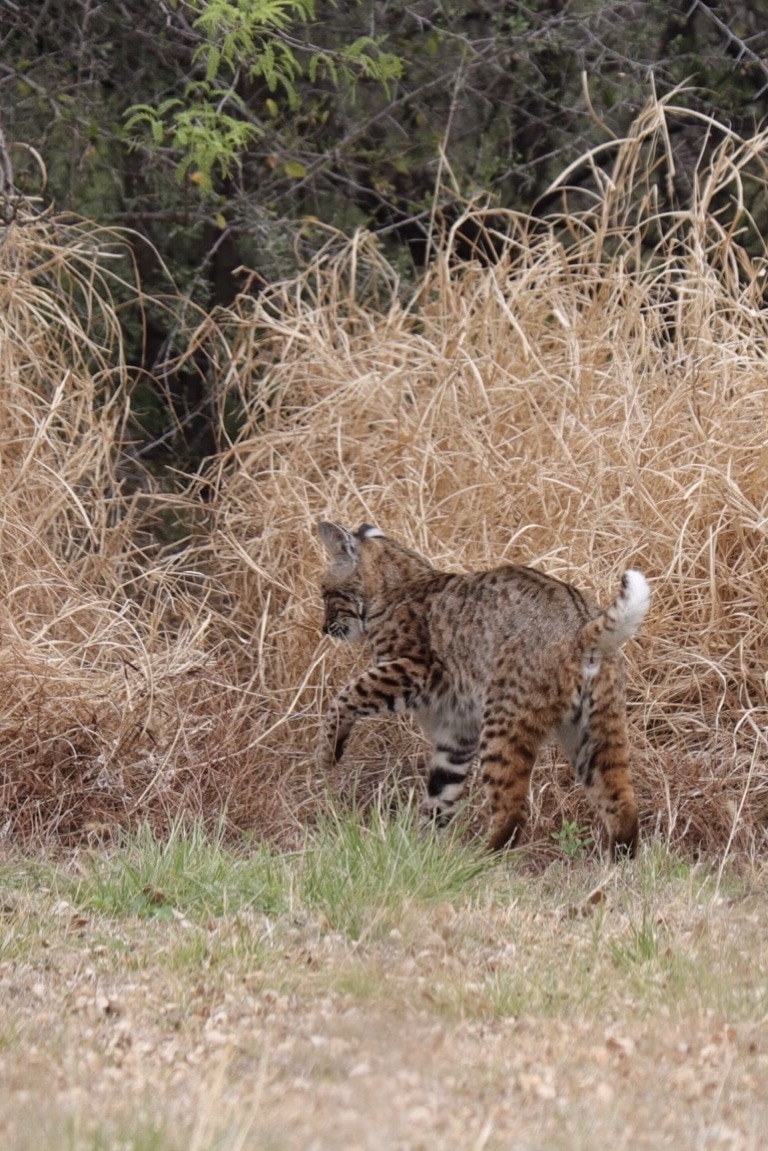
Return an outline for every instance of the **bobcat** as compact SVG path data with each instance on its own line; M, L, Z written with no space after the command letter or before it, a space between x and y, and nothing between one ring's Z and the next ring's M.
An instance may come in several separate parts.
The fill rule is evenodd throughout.
M618 597L604 610L574 587L526 566L506 566L478 573L454 574L438 571L425 558L387 537L379 528L364 523L355 533L328 521L317 527L330 561L321 583L325 610L323 632L347 643L366 641L374 664L342 690L327 713L316 763L325 770L339 760L356 720L385 711L412 712L433 746L427 781L426 808L440 825L447 822L462 798L473 758L477 754L490 808L490 847L497 850L517 840L525 822L530 777L539 746L551 735L556 735L608 830L612 858L635 854L638 838L638 814L630 774L620 646L637 631L650 605L650 590L642 573L626 571Z

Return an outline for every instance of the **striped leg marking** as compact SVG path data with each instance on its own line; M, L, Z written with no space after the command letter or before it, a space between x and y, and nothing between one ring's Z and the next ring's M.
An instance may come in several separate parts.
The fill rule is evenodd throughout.
M450 821L461 801L466 788L475 748L453 744L442 743L435 746L429 765L425 810L438 826L445 826Z

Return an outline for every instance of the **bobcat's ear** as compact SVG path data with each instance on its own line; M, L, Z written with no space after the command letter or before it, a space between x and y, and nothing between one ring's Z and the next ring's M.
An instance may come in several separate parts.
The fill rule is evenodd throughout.
M343 557L355 561L357 557L357 542L354 535L346 529L334 523L326 521L320 521L317 526L318 534L328 553L331 558Z
M368 523L364 523L359 528L356 534L360 540L371 538L386 538L384 532L376 526Z

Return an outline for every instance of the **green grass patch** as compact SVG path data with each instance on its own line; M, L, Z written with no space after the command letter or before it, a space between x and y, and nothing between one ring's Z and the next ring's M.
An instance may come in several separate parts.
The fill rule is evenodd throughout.
M294 854L281 854L263 844L246 853L229 849L220 833L212 835L198 825L174 827L166 839L160 841L147 826L121 837L118 845L106 853L92 853L79 859L77 878L66 872L52 873L48 881L78 909L118 919L131 918L184 919L196 924L246 911L276 918L308 915L319 920L325 930L339 932L353 941L375 938L397 926L408 908L454 900L468 901L499 864L478 842L463 843L460 832L443 833L424 827L408 808L388 819L375 809L362 821L357 813L330 812L307 833L303 848Z
M114 1151L118 1148L122 1151L177 1151L181 1146L162 1126L148 1123L115 1131L100 1127L87 1134L79 1131L75 1123L70 1123L66 1132L64 1147L67 1151Z
M278 914L286 909L290 885L289 859L259 845L247 855L234 852L226 846L221 833L210 835L196 822L190 826L176 825L165 840L159 840L147 826L122 836L117 847L107 854L91 854L81 864L82 875L71 890L71 898L81 908L117 917L128 916L171 918L182 916L194 920L221 916L246 906L267 914Z
M319 822L316 830L308 837L297 878L296 897L305 908L324 916L330 928L356 940L376 938L398 926L406 908L415 903L429 905L456 899L469 900L481 881L499 865L478 842L462 843L460 829L445 834L422 825L410 809L402 809L396 816L386 817L375 808L364 824L354 815L330 814Z

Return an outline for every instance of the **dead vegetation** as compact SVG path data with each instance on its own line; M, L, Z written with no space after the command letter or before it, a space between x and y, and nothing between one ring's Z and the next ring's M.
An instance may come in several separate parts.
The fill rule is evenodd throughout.
M666 129L681 111L669 101L649 104L628 139L593 157L594 201L572 209L564 173L561 210L544 221L468 207L479 228L505 229L505 250L495 263L454 259L452 232L416 288L406 286L370 235L335 236L298 279L241 299L233 313L205 318L191 339L219 349L221 413L238 398L244 425L236 440L178 495L160 493L125 467L127 399L114 295L129 269L118 240L81 225L18 213L0 241L2 596L0 825L17 841L77 841L109 835L112 827L149 819L158 829L183 816L226 817L231 830L289 843L322 803L323 786L312 777L311 754L324 699L348 670L347 655L320 642L315 520L376 521L448 568L479 568L507 560L537 565L609 597L627 565L643 569L654 587L652 614L629 651L631 711L644 828L693 853L743 852L762 846L768 821L768 443L768 377L764 303L765 246L747 206L766 186L765 135L742 141L721 125L702 121L702 160L689 207L677 208ZM345 796L413 782L419 737L392 723L358 732L332 788ZM561 819L587 820L561 761L546 755L536 778L530 850L547 859ZM186 527L188 539L165 550L151 542L150 523L168 513Z

